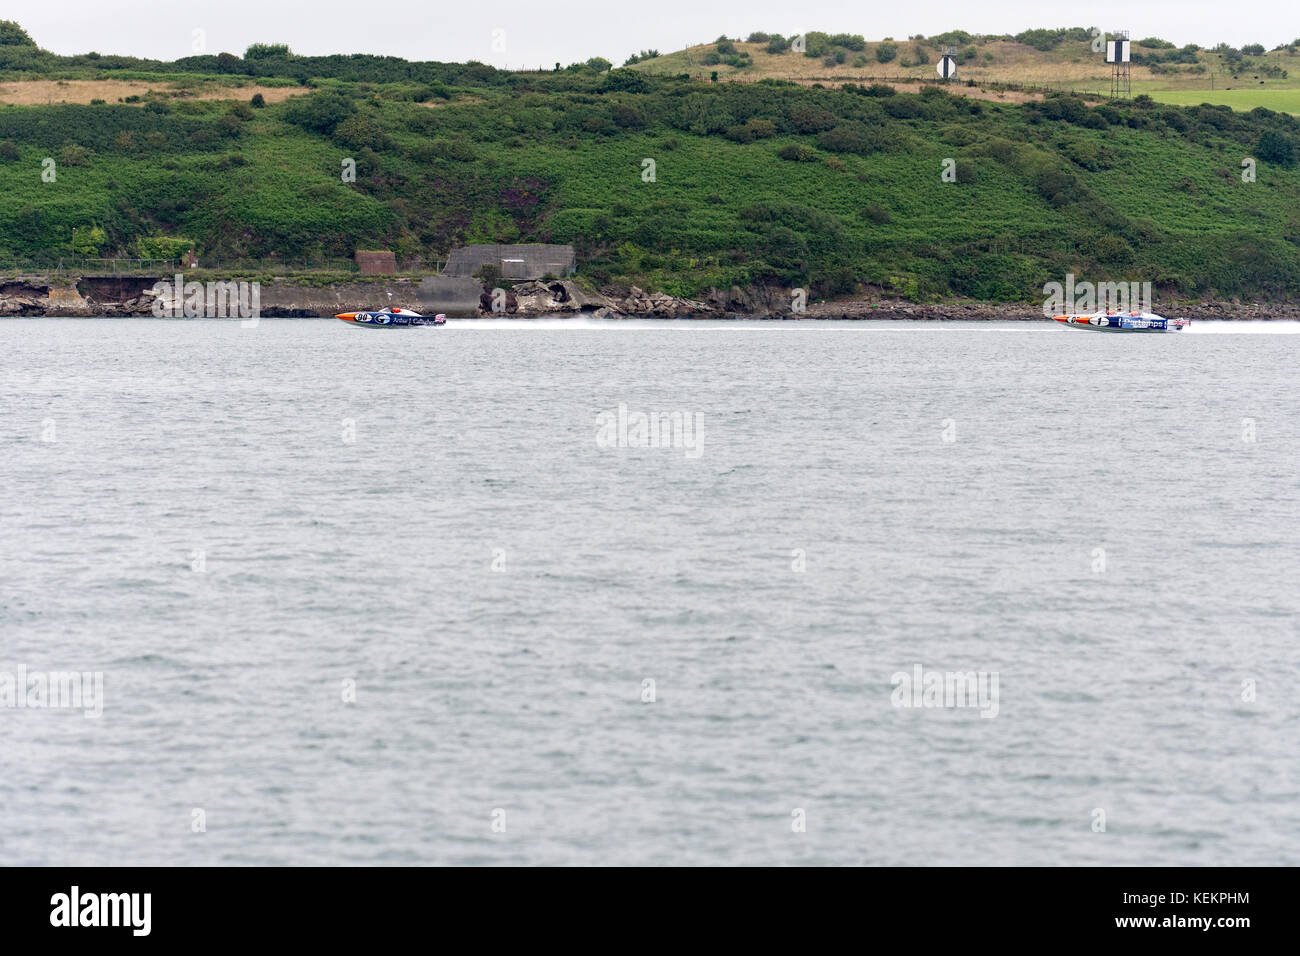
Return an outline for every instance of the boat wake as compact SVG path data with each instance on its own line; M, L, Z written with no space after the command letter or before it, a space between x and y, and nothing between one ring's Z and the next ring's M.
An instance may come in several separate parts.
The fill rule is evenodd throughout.
M1280 320L1258 320L1256 321L1195 321L1185 330L1187 334L1197 335L1212 334L1300 334L1300 321Z

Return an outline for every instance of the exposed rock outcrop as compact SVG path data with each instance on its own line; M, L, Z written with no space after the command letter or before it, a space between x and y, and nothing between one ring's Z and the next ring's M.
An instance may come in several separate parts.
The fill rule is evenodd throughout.
M0 316L43 315L49 296L50 284L36 281L17 280L0 283Z
M585 292L575 283L569 280L558 280L546 281L530 280L515 284L504 291L504 310L507 315L534 316L550 314L592 313L603 310L618 311L618 304L604 295ZM502 310L495 302L494 291L485 290L480 300L480 312L484 315L498 313Z

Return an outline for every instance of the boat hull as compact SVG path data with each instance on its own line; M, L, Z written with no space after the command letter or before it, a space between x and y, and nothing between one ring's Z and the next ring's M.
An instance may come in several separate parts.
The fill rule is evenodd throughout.
M1092 331L1129 333L1155 333L1178 332L1190 325L1190 320L1179 318L1167 318L1148 313L1126 313L1120 314L1062 315L1054 316L1054 320L1070 328Z
M390 329L436 327L446 324L446 315L424 316L403 310L395 313L383 311L366 311L342 313L335 315L338 319L358 327L376 329Z

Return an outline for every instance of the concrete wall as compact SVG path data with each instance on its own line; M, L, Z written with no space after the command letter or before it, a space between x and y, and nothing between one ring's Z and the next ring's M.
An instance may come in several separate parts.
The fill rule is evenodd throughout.
M428 314L443 312L451 316L474 315L478 308L482 286L478 280L443 276L426 276L417 282L404 278L398 278L390 282L348 283L319 287L296 285L290 280L278 279L261 287L262 315L270 317L281 315L310 315L331 316L339 312L383 308L391 305L413 309Z
M482 285L477 279L444 275L423 277L420 282L418 291L419 311L426 313L444 312L450 315L473 315L477 311L482 290Z
M473 244L452 249L443 274L450 276L470 276L485 265L493 265L500 269L503 278L516 279L537 279L547 275L558 277L570 275L576 267L576 255L573 246L557 244L521 244L515 245Z

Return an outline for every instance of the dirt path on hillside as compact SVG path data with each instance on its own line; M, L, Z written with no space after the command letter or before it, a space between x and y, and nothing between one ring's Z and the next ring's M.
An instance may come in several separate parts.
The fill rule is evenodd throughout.
M88 104L97 99L114 105L130 96L144 97L151 91L170 95L182 93L188 98L208 100L248 100L260 92L267 102L277 102L308 91L300 86L274 87L251 84L240 87L205 85L191 90L183 90L169 83L151 83L140 81L106 80L32 80L0 83L0 104L26 106L61 104Z
M942 88L953 95L1004 103L1024 103L1043 99L1044 93L1013 90L991 89L978 86L969 87L962 83L954 83ZM924 84L919 81L887 81L864 79L795 78L789 81L807 87L818 84L827 88L836 89L846 84L853 83L864 85L887 85L897 92L918 93L925 86L935 84ZM728 77L727 82L753 82L750 78L738 76Z

